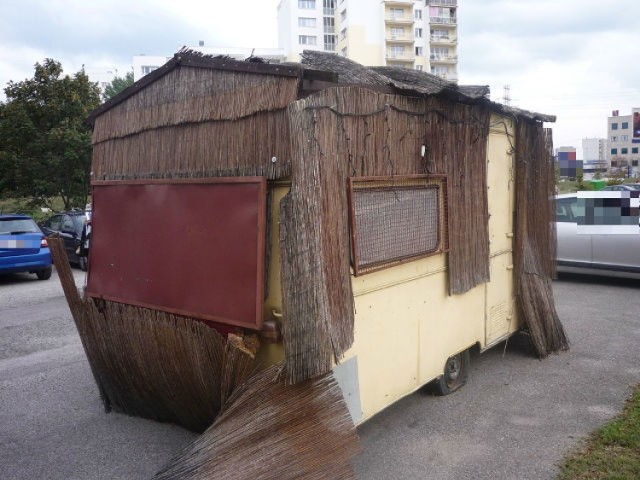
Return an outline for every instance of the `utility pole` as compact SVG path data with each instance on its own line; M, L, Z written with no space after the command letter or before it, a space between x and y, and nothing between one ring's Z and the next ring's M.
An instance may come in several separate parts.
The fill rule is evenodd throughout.
M510 85L505 85L503 88L504 92L503 95L503 104L507 106L510 106L511 101L510 90Z

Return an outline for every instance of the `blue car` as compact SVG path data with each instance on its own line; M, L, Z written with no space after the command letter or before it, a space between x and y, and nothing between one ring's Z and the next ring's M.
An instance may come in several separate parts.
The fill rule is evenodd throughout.
M50 278L52 273L52 259L46 238L38 226L32 218L26 215L12 214L0 214L0 274L27 272L36 274L39 280L45 280Z

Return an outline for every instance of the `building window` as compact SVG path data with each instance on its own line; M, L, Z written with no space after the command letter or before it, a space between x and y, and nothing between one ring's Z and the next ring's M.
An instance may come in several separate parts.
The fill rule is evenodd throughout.
M629 126L628 122L622 122L621 125L621 129L628 129L629 127Z
M317 24L317 20L315 18L303 17L299 17L298 20L298 25L299 27L308 28L316 28Z
M335 31L335 21L333 17L324 17L323 22L324 29L324 33L334 33Z
M632 147L632 154L638 154L639 152L638 147Z
M632 166L637 167L638 165L638 160L632 160Z
M349 48L345 47L341 50L341 54L343 57L347 57L348 55L348 49Z
M347 10L345 9L343 10L342 10L340 14L340 18L342 22L346 21L347 15Z
M441 59L445 59L449 57L449 48L447 47L432 47L431 50L431 59L434 60Z
M331 52L335 51L336 45L336 36L334 35L324 35L324 51L331 51Z
M616 123L612 123L611 125L611 129L613 130L617 130L618 128L618 124Z
M298 8L301 9L314 9L316 8L316 4L315 0L298 0Z
M416 28L415 31L415 37L418 38L422 38L423 36L423 29L421 28Z
M622 149L621 147L621 154L628 154L628 148L623 147Z
M335 11L336 1L334 0L323 0L323 11L324 15L326 15L333 16Z
M150 73L158 68L157 66L142 66L141 69L143 75L146 75Z
M390 12L391 19L400 19L404 17L404 9L400 8L392 8L391 7Z
M349 204L352 234L352 256L355 276L427 256L441 253L447 251L446 178L433 176L405 177L398 176L386 181L379 178L362 177L349 179Z
M611 155L617 155L617 148L612 148L611 151Z
M620 141L623 142L628 142L629 140L629 135L621 135L620 137Z
M405 50L405 46L391 46L389 50L390 56L393 58L400 57L404 57Z
M616 142L618 141L618 137L616 136L612 136L611 139L612 142Z
M431 73L438 76L445 78L446 78L449 72L448 67L446 66L437 65L431 67Z
M392 38L403 37L405 32L404 28L400 27L391 27L390 31Z
M447 39L449 38L449 34L448 30L438 29L431 29L430 34L432 38L432 39L436 40L443 39Z
M424 55L424 51L423 47L419 46L416 46L415 49L415 55L418 56L422 56Z
M298 36L299 40L299 44L302 45L317 45L317 40L316 36L302 35Z
M340 32L340 40L344 40L347 36L347 29L345 26Z
M423 66L418 64L419 65L415 65L415 70L420 71L424 70L423 69Z
M414 13L414 18L417 20L421 20L422 18L422 10L415 10Z

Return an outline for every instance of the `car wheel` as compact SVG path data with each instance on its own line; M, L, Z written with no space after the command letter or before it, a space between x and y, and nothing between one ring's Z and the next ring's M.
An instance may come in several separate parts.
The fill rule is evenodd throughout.
M87 257L83 256L80 256L78 261L80 269L84 271L87 271L87 266L88 262L87 261Z
M466 383L468 376L468 369L470 362L470 357L469 350L466 350L450 357L449 357L445 363L444 371L442 375L433 382L433 390L436 395L444 396L454 392L460 388Z
M52 268L50 265L49 267L42 270L37 271L36 274L38 279L41 280L46 280L50 278L52 274Z

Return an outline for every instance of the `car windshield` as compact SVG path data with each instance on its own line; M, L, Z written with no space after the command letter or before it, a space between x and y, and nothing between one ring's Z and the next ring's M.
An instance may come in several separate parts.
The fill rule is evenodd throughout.
M83 229L86 217L84 216L86 215L74 215L76 216L72 216L73 222L74 222L75 230L79 232Z
M36 233L41 232L35 222L31 219L0 219L0 234L13 234L32 233Z

